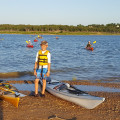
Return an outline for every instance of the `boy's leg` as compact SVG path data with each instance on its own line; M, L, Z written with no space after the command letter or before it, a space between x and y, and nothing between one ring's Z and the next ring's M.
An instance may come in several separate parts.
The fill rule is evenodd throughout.
M38 84L40 77L41 73L41 69L39 69L35 72L37 72L37 75L35 81L35 94L38 94Z
M42 92L40 93L45 94L46 84L46 80L45 76L46 78L47 68L43 68L42 75L42 79L43 77L42 82L43 82L42 91Z
M35 80L35 94L38 94L38 85L39 79L37 77Z
M43 82L42 92L40 93L45 94L46 84L46 80L44 79L42 80Z

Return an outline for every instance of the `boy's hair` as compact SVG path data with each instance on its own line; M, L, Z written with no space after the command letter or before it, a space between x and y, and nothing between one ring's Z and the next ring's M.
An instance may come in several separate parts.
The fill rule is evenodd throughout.
M43 42L42 40L40 45L48 45L48 42L44 40Z

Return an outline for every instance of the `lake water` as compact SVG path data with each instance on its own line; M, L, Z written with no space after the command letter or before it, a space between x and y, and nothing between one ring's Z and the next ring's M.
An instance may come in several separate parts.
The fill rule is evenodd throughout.
M73 85L78 89L79 89L83 91L88 91L86 92L90 91L89 92L91 91L94 92L92 91L97 92L120 92L120 89L107 87L100 86L96 86L90 85L91 86L85 85ZM35 85L33 84L11 84L18 89L20 92L20 90L25 91L34 91L35 89ZM40 91L40 87L38 87L39 92Z
M37 35L27 35L5 34L0 34L0 79L13 80L34 80L35 78L33 75L33 70L37 51L40 49L40 45L39 45L42 40L47 40L49 44L48 50L50 50L52 56L51 73L51 78L59 80L71 80L77 78L75 79L82 80L111 80L115 82L120 82L120 36L110 36L88 35L63 35L59 36L58 35L59 39L54 38L57 36L53 35L42 35L43 39L39 39L38 38L39 42L34 42L35 37L37 37ZM90 40L92 44L95 40L96 42L97 43L93 44L94 50L92 51L86 50L85 47L89 40ZM34 48L27 48L26 45L26 40L31 40L34 46Z

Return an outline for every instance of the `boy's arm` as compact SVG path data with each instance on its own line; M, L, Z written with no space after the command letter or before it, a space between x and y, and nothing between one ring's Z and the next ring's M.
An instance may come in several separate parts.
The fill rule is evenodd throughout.
M50 72L51 64L52 63L48 63L48 72Z
M37 68L37 62L35 62L34 70L38 69Z
M35 62L34 69L35 70L36 70L38 66L38 51L37 53Z
M48 76L49 78L50 74L51 63L48 63L48 70L46 74L47 78Z
M36 76L37 75L36 71L37 67L37 62L35 62L34 71L34 75Z
M36 70L38 66L38 61L37 63L38 57L38 53L37 53L35 62L34 69L34 75L37 75Z
M47 77L51 76L50 75L51 63L51 54L49 53L47 57L48 57L48 70L46 74Z

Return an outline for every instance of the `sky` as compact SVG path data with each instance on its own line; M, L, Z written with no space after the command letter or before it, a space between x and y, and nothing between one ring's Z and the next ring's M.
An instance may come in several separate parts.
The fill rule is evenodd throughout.
M75 26L80 24L84 25L99 24L120 23L120 0L0 0L0 24L22 24L29 25L27 24L34 25L52 25L50 24L59 25L73 25Z

